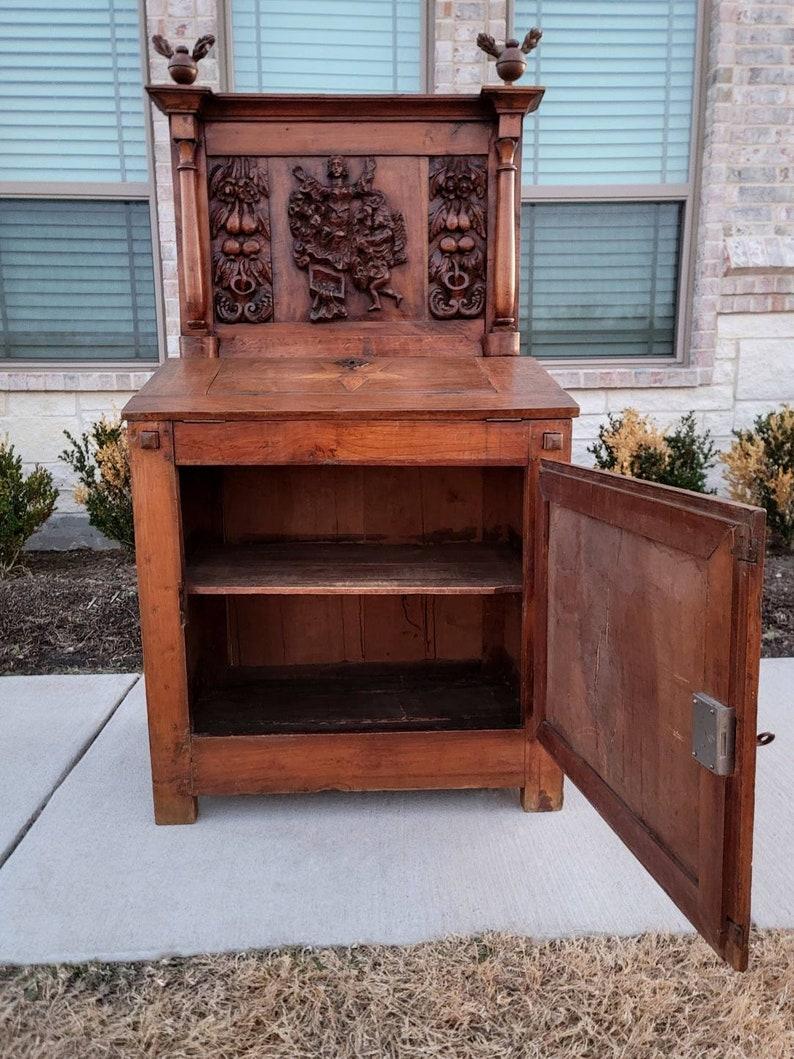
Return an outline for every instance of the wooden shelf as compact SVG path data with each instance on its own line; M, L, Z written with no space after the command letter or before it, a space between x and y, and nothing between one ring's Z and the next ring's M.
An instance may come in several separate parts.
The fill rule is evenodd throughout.
M517 689L499 673L484 668L480 662L454 663L427 662L406 664L349 664L230 670L225 679L200 693L193 708L193 724L196 734L218 736L350 732L437 731L520 728L522 721Z
M186 565L186 591L193 595L294 594L486 594L520 593L522 589L522 566L520 556L508 546L485 544L396 545L333 543L289 543L254 545L225 545L196 554Z

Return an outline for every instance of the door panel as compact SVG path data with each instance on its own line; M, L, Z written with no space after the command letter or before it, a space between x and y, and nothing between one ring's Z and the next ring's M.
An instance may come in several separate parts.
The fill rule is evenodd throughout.
M755 717L759 647L764 515L754 508L601 472L541 461L536 558L537 628L534 683L534 722L542 744L714 948L739 970L747 962L755 742ZM731 777L717 777L692 757L692 698L697 691L706 693L736 710L736 765Z

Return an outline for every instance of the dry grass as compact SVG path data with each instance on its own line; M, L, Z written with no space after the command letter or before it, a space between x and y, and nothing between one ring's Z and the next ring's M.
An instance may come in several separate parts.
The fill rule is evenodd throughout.
M376 946L337 950L292 950L136 964L114 964L7 969L0 973L0 1053L4 1059L143 1059L262 1059L378 1059L382 1057L471 1059L547 1057L551 1059L642 1059L667 1056L677 1059L788 1059L794 1055L794 933L773 932L755 935L751 970L742 977L725 968L701 940L692 937L586 938L542 943L504 935L442 941L404 948Z

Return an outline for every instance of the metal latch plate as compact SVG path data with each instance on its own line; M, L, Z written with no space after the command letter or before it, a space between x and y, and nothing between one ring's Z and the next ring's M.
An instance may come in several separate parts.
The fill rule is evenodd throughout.
M723 704L705 693L696 693L693 697L692 754L698 762L714 774L720 776L729 776L734 772L736 718L734 709Z

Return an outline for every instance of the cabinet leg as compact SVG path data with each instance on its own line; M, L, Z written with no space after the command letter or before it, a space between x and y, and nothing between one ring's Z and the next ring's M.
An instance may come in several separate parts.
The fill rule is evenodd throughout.
M520 790L521 806L525 812L545 812L561 810L563 803L563 773L538 741L531 741L527 743L526 756L525 784Z
M155 823L161 825L193 824L197 818L198 804L197 797L180 793L176 790L160 787L154 787L153 792Z

